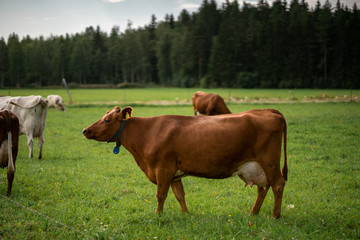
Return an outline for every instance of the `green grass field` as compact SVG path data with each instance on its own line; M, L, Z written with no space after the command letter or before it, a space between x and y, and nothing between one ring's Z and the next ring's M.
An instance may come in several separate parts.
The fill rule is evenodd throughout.
M332 100L337 99L344 101L349 101L351 96L353 100L359 101L360 95L360 90L335 90L327 89L323 90L315 89L270 89L197 89L191 88L187 89L181 88L142 88L140 89L70 89L69 91L73 105L86 104L119 103L134 103L155 102L164 101L172 103L184 103L189 104L192 96L196 91L200 91L215 93L220 95L228 102L237 102L241 101L246 102L255 102L293 101L295 102L304 101ZM51 94L61 95L65 103L69 104L70 100L65 89L0 89L0 95L20 96L33 95L41 95L45 97Z
M100 118L113 105L112 101L124 101L110 98L120 90L79 90L70 91L78 103L68 107L65 113L49 108L46 126L43 159L29 159L25 135L21 136L12 194L9 198L5 197L7 185L6 169L0 169L0 239L293 239L359 239L360 235L360 108L359 103L328 103L228 104L233 113L255 108L274 108L283 112L288 124L288 155L289 179L285 187L281 220L271 219L273 204L273 195L270 190L257 217L248 216L256 197L256 188L245 187L242 181L235 177L222 180L213 180L191 177L183 178L189 214L182 214L179 205L171 191L165 203L164 214L160 216L155 215L156 205L156 186L149 181L128 152L122 147L119 155L112 154L113 144L101 143L85 139L82 135L82 129ZM139 104L134 106L134 116L151 116L169 114L193 115L192 107L188 104L182 105L148 106ZM139 94L140 101L164 100L171 101L175 93L174 89L160 91L140 89L136 90L126 90L127 102L135 102L134 95ZM65 90L35 90L32 94L60 94L67 100ZM28 95L27 90L11 90L11 95ZM178 98L186 98L188 89L180 89ZM278 95L278 90L270 90L267 94L272 97ZM85 104L91 102L107 103L99 106ZM93 91L102 96L105 100L95 96ZM256 93L243 91L250 96ZM345 94L334 90L334 94ZM36 156L39 149L34 147ZM7 95L2 89L0 94Z

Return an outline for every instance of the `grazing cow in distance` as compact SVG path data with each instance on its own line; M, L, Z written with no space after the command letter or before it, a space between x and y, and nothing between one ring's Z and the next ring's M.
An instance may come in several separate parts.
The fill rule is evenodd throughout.
M8 110L0 111L0 167L3 168L7 167L7 176L8 182L7 195L11 195L12 183L14 179L14 174L16 170L15 165L16 160L18 151L19 131L19 121L15 114Z
M210 115L228 114L232 113L230 111L226 105L223 98L220 96L216 94L206 93L201 91L197 91L192 97L193 106L195 115L201 115L199 114Z
M39 152L38 159L42 159L42 148L44 141L44 133L47 114L48 106L47 107L48 100L40 96L32 96L20 97L0 97L0 109L6 109L10 110L18 117L20 124L20 134L26 134L27 138L27 143L29 150L29 158L32 158L33 154L33 150L34 138L38 138L38 142Z
M48 103L48 107L51 108L52 108L52 107L64 112L65 112L66 109L62 99L61 96L57 95L48 95L47 97Z
M157 184L157 198L158 204L156 212L161 213L170 186L181 206L182 212L187 212L187 207L185 201L185 194L182 183L181 178L187 176L194 176L215 179L221 179L233 176L239 176L249 186L257 185L258 196L251 212L251 216L259 213L261 206L269 188L271 187L274 195L274 202L273 217L280 217L282 197L287 175L286 141L287 129L285 118L279 111L271 109L261 110L250 110L243 113L212 116L186 116L168 115L152 117L132 117L133 108L127 107L122 110L117 106L111 111L107 111L102 118L83 130L83 134L86 138L98 141L117 142L113 152L118 154L119 148L122 144L133 156L136 162L151 182ZM284 165L281 172L280 162L283 137L284 139Z

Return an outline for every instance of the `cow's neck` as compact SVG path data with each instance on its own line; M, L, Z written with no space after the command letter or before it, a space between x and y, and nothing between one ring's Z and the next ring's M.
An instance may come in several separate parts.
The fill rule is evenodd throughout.
M116 143L116 145L113 151L116 155L117 154L119 153L119 149L121 145L121 137L126 124L126 120L123 120L123 121L120 126L119 128L111 138L107 140L107 144L108 143L113 140L115 139Z
M143 156L144 145L147 143L145 139L147 135L147 131L151 130L149 129L149 118L144 118L132 117L127 120L126 126L121 137L121 143L133 156L138 166L147 174L147 164Z

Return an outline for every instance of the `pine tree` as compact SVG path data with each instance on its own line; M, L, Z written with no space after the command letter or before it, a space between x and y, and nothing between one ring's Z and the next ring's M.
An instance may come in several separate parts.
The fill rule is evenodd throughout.
M53 41L53 49L51 63L50 65L51 67L52 76L51 81L51 85L59 84L63 78L69 79L68 78L70 75L68 68L69 59L68 55L70 51L68 51L68 45L70 40L68 36L65 39L62 35L58 38L54 38Z
M107 59L108 59L107 64L107 74L110 79L112 79L113 84L114 83L120 83L121 81L121 64L123 60L123 48L120 36L120 29L118 26L114 26L111 31L110 37L109 37L107 46L108 50Z
M349 24L347 33L347 52L349 60L349 64L346 66L348 70L347 71L347 79L346 83L343 87L349 88L353 88L360 89L360 10L355 2L352 9L352 14L349 18Z
M81 36L76 39L75 40L74 47L70 57L71 72L72 80L80 84L87 84L87 80L89 76L90 72L91 54L89 41L83 36Z
M158 66L160 84L164 86L170 86L172 78L171 65L170 54L171 56L172 39L170 34L163 34L163 35L159 40L157 52Z
M25 69L24 54L17 34L14 33L9 35L8 42L9 64L9 86L12 86L21 87L25 85Z
M146 72L149 72L148 76L148 82L153 83L159 83L157 64L158 61L156 55L156 31L157 27L156 16L152 14L151 21L151 22L147 29L148 31L148 39L147 44L145 48L146 52L146 57L148 62L149 70Z
M8 69L8 48L4 38L0 38L0 87L3 88L5 87L5 80L7 75Z
M328 82L328 67L329 61L328 61L330 46L329 46L331 34L331 19L332 21L331 3L327 0L326 0L323 7L319 9L317 9L315 26L318 48L320 53L319 64L318 62L319 70L319 80L316 84L317 87L323 88L327 88L332 85Z
M210 68L212 81L216 83L219 87L233 87L233 81L236 77L241 68L240 54L241 48L241 42L240 21L239 14L240 16L239 6L237 1L232 2L226 1L223 11L222 19L219 30L219 35L216 39L212 52Z
M311 30L309 27L309 20L308 7L307 3L302 0L300 3L298 0L294 0L290 3L288 31L289 32L288 51L289 53L286 60L285 76L284 77L281 84L282 87L292 88L295 87L299 88L310 87L309 79L311 79L311 73L309 67L312 64L311 59L311 49L310 47L312 39L312 35Z
M220 22L220 13L217 9L216 1L211 0L210 3L206 0L204 0L195 19L194 33L194 46L196 56L197 70L197 76L199 80L206 74L208 67L212 45L213 37L217 36Z

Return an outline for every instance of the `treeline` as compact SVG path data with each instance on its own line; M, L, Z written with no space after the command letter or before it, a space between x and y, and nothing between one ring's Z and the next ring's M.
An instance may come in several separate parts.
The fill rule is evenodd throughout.
M328 0L322 6L319 1L315 7L310 8L307 2L296 0L290 2L275 0L270 6L265 0L260 0L256 6L244 2L241 7L237 1L227 1L220 8L214 0L204 0L197 12L191 14L184 9L176 19L172 14L167 15L163 21L157 21L156 16L152 16L149 25L134 30L130 21L125 32L120 32L120 28L115 25L109 35L98 27L88 27L84 32L73 35L32 38L26 37L20 40L16 33L11 34L7 40L0 39L0 73L1 87L31 87L60 85L62 77L74 84L131 84L185 87L268 88L360 88L360 12L356 5L351 8L338 2L334 8Z

